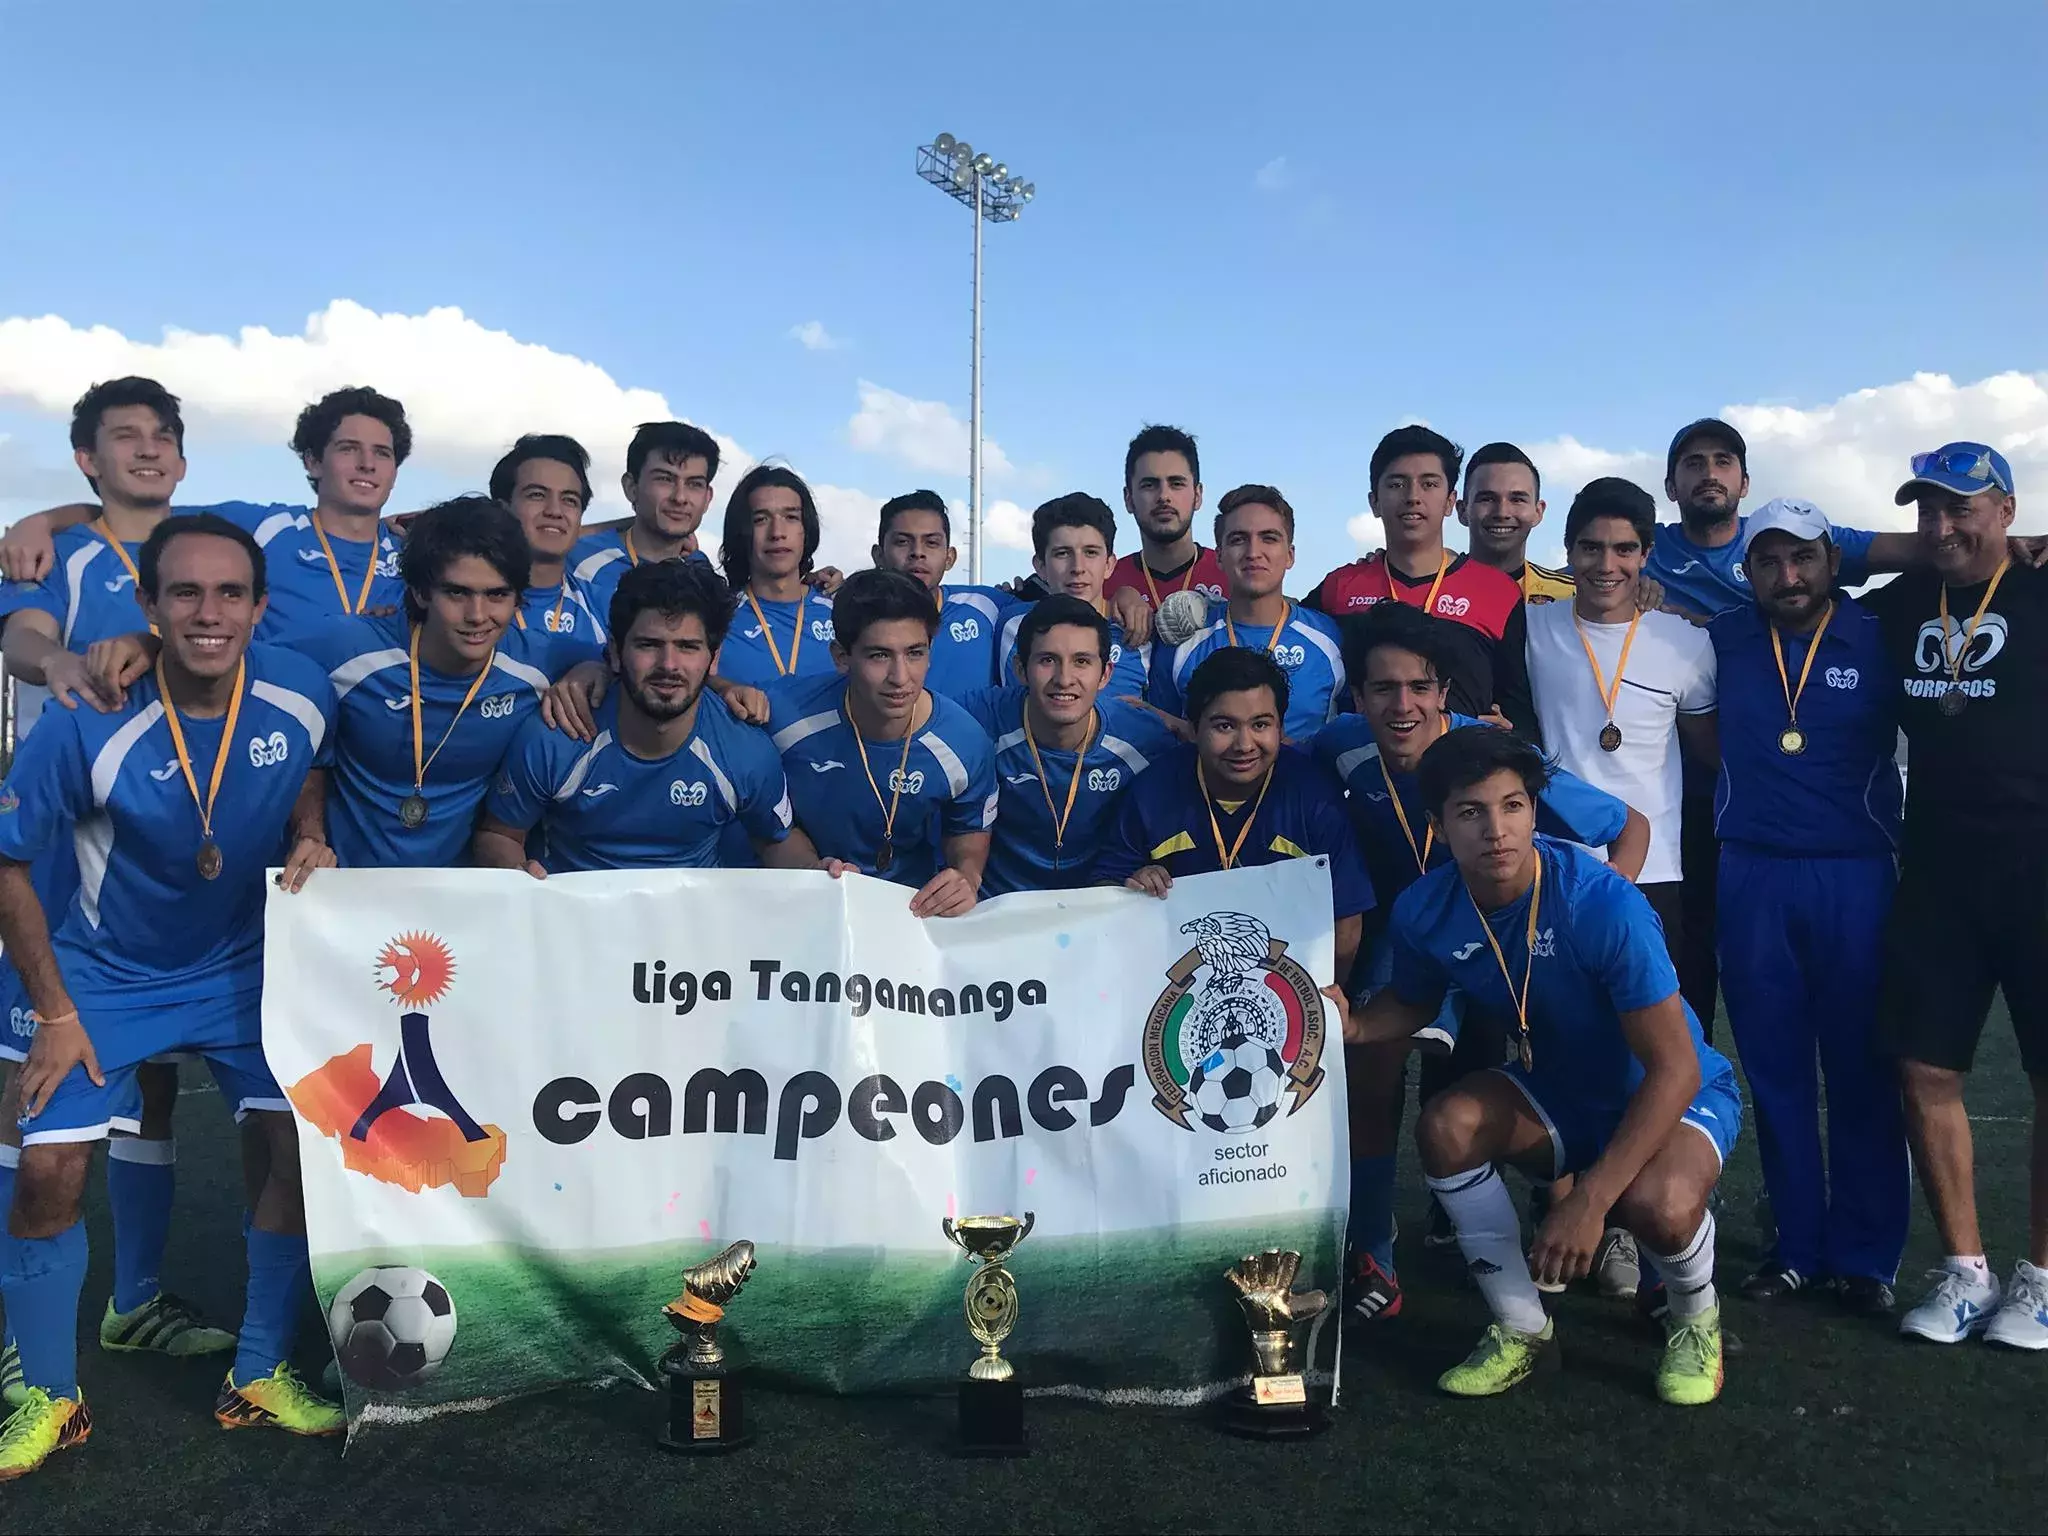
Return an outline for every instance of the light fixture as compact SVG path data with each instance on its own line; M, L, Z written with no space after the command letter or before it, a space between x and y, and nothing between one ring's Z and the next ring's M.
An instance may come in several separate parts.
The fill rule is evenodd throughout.
M936 137L933 143L933 151L942 158L950 158L957 141L950 133L942 133Z
M1035 183L1024 182L1015 188L1015 192L1020 202L1028 203L1035 196Z
M971 145L965 141L956 141L953 146L951 152L952 157L957 165L965 166L971 162L975 153Z
M990 173L991 179L999 186L1009 180L1009 169L1005 163L997 162Z
M994 163L989 155L985 154L977 154L972 161L972 168L975 172L985 175L992 169Z

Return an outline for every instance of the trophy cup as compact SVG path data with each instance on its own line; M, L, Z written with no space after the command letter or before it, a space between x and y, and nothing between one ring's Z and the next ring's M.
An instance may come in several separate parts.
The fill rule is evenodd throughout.
M738 1294L756 1265L754 1243L742 1239L706 1262L683 1271L684 1293L663 1307L663 1314L684 1337L664 1355L659 1366L670 1387L668 1425L657 1441L666 1451L721 1454L747 1444L753 1438L745 1423L740 1381L729 1371L727 1357L715 1331L728 1303Z
M982 1216L941 1220L944 1235L980 1264L965 1288L964 1307L970 1332L983 1348L959 1389L960 1453L975 1456L1020 1456L1029 1454L1024 1431L1022 1387L1010 1363L1001 1356L1000 1346L1016 1325L1018 1310L1016 1285L1004 1265L1008 1256L1032 1229L1036 1216L1027 1211L1021 1221L1012 1216Z
M1246 1256L1225 1273L1250 1326L1256 1365L1250 1386L1238 1389L1224 1398L1224 1428L1250 1438L1307 1438L1328 1427L1323 1402L1310 1395L1299 1366L1294 1326L1311 1321L1324 1311L1329 1299L1323 1291L1297 1292L1291 1290L1302 1256L1293 1251L1269 1250Z

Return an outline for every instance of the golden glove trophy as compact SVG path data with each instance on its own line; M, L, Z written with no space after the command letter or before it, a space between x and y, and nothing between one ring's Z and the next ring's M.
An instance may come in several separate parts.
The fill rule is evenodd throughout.
M1000 1346L1017 1324L1018 1306L1015 1283L1003 1264L1032 1228L1036 1215L1027 1211L1021 1221L1008 1215L941 1219L944 1235L980 1264L965 1288L964 1307L970 1333L983 1346L959 1392L960 1454L976 1456L1021 1456L1029 1454L1024 1428L1022 1384L1016 1379L1012 1365L1000 1355Z
M1329 1299L1323 1291L1295 1292L1292 1288L1302 1257L1294 1251L1267 1250L1257 1255L1246 1255L1226 1273L1251 1330L1256 1366L1250 1386L1238 1389L1223 1399L1224 1428L1250 1438L1307 1438L1328 1427L1324 1403L1309 1392L1300 1369L1295 1326L1312 1321L1324 1311Z
M664 1316L684 1337L665 1354L659 1366L669 1385L668 1423L658 1442L665 1450L698 1454L727 1452L749 1443L753 1437L745 1422L740 1380L732 1373L716 1331L727 1305L740 1291L756 1265L754 1243L742 1239L704 1263L683 1271L684 1293L663 1307Z

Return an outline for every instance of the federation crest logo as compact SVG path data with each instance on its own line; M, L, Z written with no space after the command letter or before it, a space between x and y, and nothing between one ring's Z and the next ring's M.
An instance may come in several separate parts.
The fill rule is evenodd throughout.
M1231 1135L1253 1132L1273 1120L1288 1097L1287 1114L1299 1111L1325 1078L1319 1064L1326 1040L1324 1001L1312 979L1260 919L1241 913L1218 911L1181 925L1196 942L1166 972L1169 984L1148 1013L1142 1040L1141 1059L1155 1092L1152 1106L1178 1127L1192 1132L1195 1120L1214 1132Z

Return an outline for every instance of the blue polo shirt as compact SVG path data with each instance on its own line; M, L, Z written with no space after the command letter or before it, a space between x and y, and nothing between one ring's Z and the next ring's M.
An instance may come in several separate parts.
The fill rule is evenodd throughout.
M1804 753L1788 756L1777 745L1790 720L1766 622L1754 602L1723 614L1710 625L1720 681L1719 731L1722 762L1715 791L1715 826L1721 842L1749 845L1757 853L1796 857L1849 857L1893 854L1897 846L1902 816L1902 782L1894 759L1898 726L1891 669L1882 648L1878 617L1854 601L1840 596L1799 699L1798 723L1807 740ZM1787 678L1795 689L1811 643L1808 636L1782 635Z
M1645 575L1663 585L1670 604L1703 618L1712 618L1730 610L1749 606L1753 597L1742 565L1747 517L1738 517L1736 537L1726 544L1708 549L1689 540L1681 523L1660 523L1645 567ZM1838 579L1842 586L1860 586L1870 578L1866 552L1875 535L1870 531L1830 526L1830 537L1843 556Z

